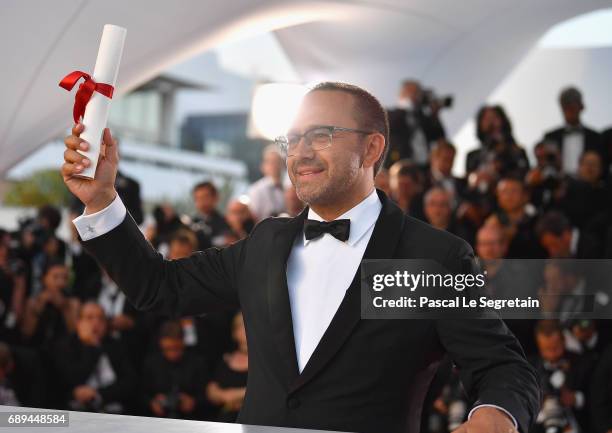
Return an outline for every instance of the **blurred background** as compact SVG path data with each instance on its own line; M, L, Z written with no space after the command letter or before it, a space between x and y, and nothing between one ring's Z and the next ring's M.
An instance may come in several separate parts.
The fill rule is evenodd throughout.
M62 77L74 69L92 72L104 23L126 27L128 32L108 125L119 140L121 159L116 188L148 239L166 258L180 258L207 247L228 245L247 235L257 221L273 215L296 216L304 208L286 177L283 157L271 142L286 130L304 92L319 81L344 81L367 88L388 108L391 125L390 154L376 183L408 214L466 239L482 259L545 259L541 294L554 289L574 294L589 283L585 275L555 259L609 259L612 255L610 172L612 145L612 100L608 85L612 70L612 3L601 0L484 1L400 0L231 0L224 3L188 0L181 2L62 0L52 2L5 0L0 5L0 328L0 403L170 417L232 421L242 402L249 360L239 311L175 320L134 311L120 291L81 247L71 222L83 209L65 188L58 171L63 161L63 137L69 134L74 96L57 86ZM542 411L533 432L612 432L612 352L608 321L583 321L570 319L557 321L516 321L509 323L541 377L545 393ZM423 413L423 432L448 432L464 419L470 406L450 361L440 369Z

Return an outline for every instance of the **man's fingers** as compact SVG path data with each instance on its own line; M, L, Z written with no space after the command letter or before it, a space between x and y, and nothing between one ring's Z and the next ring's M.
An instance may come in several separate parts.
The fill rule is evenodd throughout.
M112 136L109 128L105 128L103 133L104 153L104 157L110 161L115 166L118 162L118 146L117 148L118 143L116 139Z
M108 146L112 146L113 142L113 138L112 136L109 128L105 128L103 132L103 142Z
M80 150L87 151L89 148L89 143L88 143L82 139L77 136L73 135L69 135L71 136L67 136L64 140L66 147L73 150Z
M74 150L68 149L66 149L64 153L64 158L65 162L69 163L73 163L76 165L89 166L90 164L90 160Z
M82 133L84 129L84 125L80 123L78 123L74 125L72 129L72 135L79 137L78 136Z
M67 179L73 176L82 172L84 166L71 163L65 163L62 165L61 172L62 176L66 179Z

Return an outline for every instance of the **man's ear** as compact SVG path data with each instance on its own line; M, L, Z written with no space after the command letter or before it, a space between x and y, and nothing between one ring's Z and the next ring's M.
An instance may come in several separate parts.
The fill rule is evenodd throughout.
M363 161L363 167L373 167L380 158L384 151L385 147L385 139L383 135L379 133L374 133L369 135L366 139L365 153Z

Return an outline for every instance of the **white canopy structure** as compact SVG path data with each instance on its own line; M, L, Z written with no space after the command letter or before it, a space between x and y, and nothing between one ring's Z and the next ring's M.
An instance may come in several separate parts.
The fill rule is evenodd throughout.
M467 0L463 2L436 0L230 0L223 2L208 0L183 0L179 2L142 0L123 1L57 0L52 2L29 0L4 0L0 5L0 82L2 87L0 107L0 178L12 166L44 143L61 135L71 122L73 97L58 86L59 79L72 70L92 71L103 25L109 23L126 27L128 31L116 92L120 95L149 80L170 66L223 42L270 31L274 32L304 83L332 79L364 85L388 104L393 104L400 80L409 77L420 79L441 92L460 92L455 108L444 117L451 133L456 131L543 34L554 24L580 14L610 6L607 0L514 0Z

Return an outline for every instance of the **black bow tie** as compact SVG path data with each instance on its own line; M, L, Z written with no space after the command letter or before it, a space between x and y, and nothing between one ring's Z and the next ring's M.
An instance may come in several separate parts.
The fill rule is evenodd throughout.
M350 219L344 219L327 222L307 219L304 223L304 231L306 239L309 240L316 238L326 233L330 234L340 241L344 242L349 238L350 228Z

